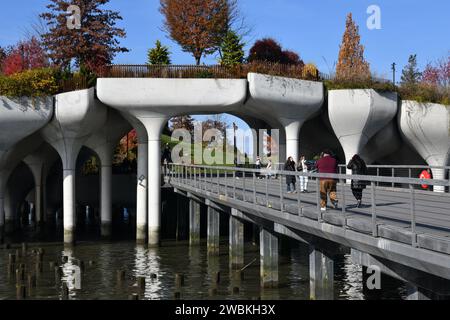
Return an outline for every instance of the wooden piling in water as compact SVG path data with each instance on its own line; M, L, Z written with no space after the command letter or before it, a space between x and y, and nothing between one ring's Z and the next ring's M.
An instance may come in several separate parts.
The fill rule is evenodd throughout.
M184 286L184 275L182 274L177 273L176 275L175 273L175 285L178 289L179 288Z

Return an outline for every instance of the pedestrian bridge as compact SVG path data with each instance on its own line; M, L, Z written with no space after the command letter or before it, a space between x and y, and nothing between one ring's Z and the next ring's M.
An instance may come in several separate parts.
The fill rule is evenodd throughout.
M265 177L266 172L252 169L171 164L164 168L165 185L173 187L174 191L190 198L190 233L198 232L199 217L194 203L205 203L208 207L208 249L213 253L218 250L219 214L230 215L230 259L236 262L243 254L243 246L238 243L243 240L243 230L237 229L241 220L260 226L261 270L261 281L263 286L277 283L278 243L277 238L279 234L307 243L312 247L310 259L313 298L329 298L332 285L332 262L336 247L343 246L351 249L353 261L366 267L376 265L386 274L409 283L410 297L425 297L428 290L449 296L450 290L450 194L420 190L420 185L425 184L446 188L450 183L446 180L423 180L411 178L372 176L353 176L341 174L295 173L309 177L308 193L286 193L285 177L293 172L278 171L270 178ZM337 209L329 207L325 212L320 210L320 193L317 181L320 178L332 178L338 181L337 189L339 204ZM363 207L357 208L348 181L352 178L367 181L368 187L364 192ZM407 188L389 187L385 185L401 185ZM297 191L300 182L297 177Z

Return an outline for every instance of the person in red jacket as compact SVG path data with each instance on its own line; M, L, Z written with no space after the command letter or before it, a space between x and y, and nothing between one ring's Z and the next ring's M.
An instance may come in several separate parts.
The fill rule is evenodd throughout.
M336 210L338 203L336 191L336 185L337 183L335 179L327 179L323 178L325 179L320 179L320 184L321 210L325 212L328 199L328 195L331 202ZM336 159L331 156L331 152L329 150L325 150L322 155L321 159L317 160L317 169L319 173L324 173L337 174L338 170L338 164Z
M419 177L419 179L432 179L431 172L430 168L422 171ZM425 184L421 185L421 186L424 190L428 190L429 189L429 185Z

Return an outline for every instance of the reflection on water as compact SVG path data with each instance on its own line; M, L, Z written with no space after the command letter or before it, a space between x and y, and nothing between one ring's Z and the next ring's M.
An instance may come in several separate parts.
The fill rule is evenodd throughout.
M144 246L137 246L132 242L102 243L86 243L71 247L64 247L60 245L42 244L29 246L29 255L19 261L27 265L27 273L35 270L35 258L31 253L32 249L39 247L45 250L42 274L37 276L37 288L33 290L30 299L63 299L63 282L67 285L70 299L127 299L131 293L139 293L141 299L174 299L174 293L179 290L183 299L309 299L309 290L308 249L300 245L294 245L292 249L280 256L279 271L279 288L260 290L259 265L259 251L257 247L249 243L245 245L245 264L252 262L244 271L242 280L229 270L228 246L224 239L220 248L220 256L207 256L205 242L197 247L189 247L188 242L165 242L161 248L148 248ZM335 299L366 299L363 289L361 267L353 265L348 254L335 264ZM15 275L7 276L8 253L16 253L16 247L9 250L0 249L0 299L15 299ZM391 289L383 292L383 298L401 298L405 288L395 282ZM55 270L50 268L50 261L57 262L61 270L61 281L55 281ZM180 289L175 288L175 277L177 273L185 276L185 285ZM139 292L136 277L145 277L145 292ZM117 282L117 270L125 270L126 276L122 284ZM220 281L216 284L216 278L220 271Z

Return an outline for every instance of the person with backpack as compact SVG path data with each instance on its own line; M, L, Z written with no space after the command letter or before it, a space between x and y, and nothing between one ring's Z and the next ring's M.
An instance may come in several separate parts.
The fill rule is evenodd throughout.
M346 169L352 169L352 175L367 175L367 167L363 159L356 153L349 162ZM357 201L357 207L360 208L362 203L362 199L363 191L366 187L366 183L364 181L356 179L351 180L351 189L354 196Z

